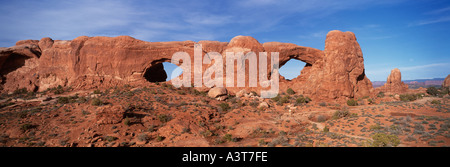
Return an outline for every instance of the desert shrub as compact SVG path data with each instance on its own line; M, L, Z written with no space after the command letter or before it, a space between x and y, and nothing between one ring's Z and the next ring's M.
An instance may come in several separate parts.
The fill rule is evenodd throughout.
M442 103L438 100L433 100L432 99L431 104L440 104Z
M322 102L318 104L320 105L318 106L326 107L328 105L324 102Z
M158 119L162 122L164 123L168 122L173 118L169 115L163 114L159 114L161 115L158 115Z
M27 94L28 92L26 88L20 88L22 89L18 89L13 91L13 95L18 95Z
M1 103L0 105L0 109L5 107L10 106L16 104L13 102L8 102L4 103Z
M156 140L159 142L165 139L165 137L163 136L157 135Z
M278 95L270 99L273 100L271 101L278 102L281 98L281 97L278 93Z
M70 99L67 97L57 97L57 103L64 104L70 103Z
M223 111L227 111L231 109L231 108L228 103L224 102L219 104L218 103L218 107Z
M428 94L434 96L436 96L440 93L438 89L435 87L429 87L429 89L428 87L426 91L427 93Z
M335 112L332 117L334 119L338 119L349 116L350 114L350 112L346 110L339 110Z
M379 124L374 124L376 125L371 125L369 129L372 130L380 130L384 128Z
M400 143L400 139L395 135L388 135L384 133L377 133L372 136L373 143L372 141L372 146L375 147L390 147L394 146L394 147L399 145Z
M13 96L17 98L32 99L36 97L35 94L35 92L31 91L30 92L25 88L20 88L22 89L18 89L13 92L12 95Z
M323 132L329 132L329 130L328 126L326 126L323 128Z
M384 92L379 92L377 95L377 97L382 98L385 96Z
M94 94L101 94L101 91L97 89L98 90L94 90L93 93Z
M258 96L258 95L256 91L252 91L249 93L255 95L253 96Z
M295 94L295 92L292 88L288 88L286 92L287 94L291 95Z
M137 136L138 140L144 142L145 140L145 142L149 140L150 140L150 139L146 133L142 133Z
M308 97L305 97L301 95L301 96L296 99L296 104L301 104L310 102L312 100Z
M186 95L186 92L183 90L178 90L177 93L181 95Z
M318 115L317 118L317 122L325 122L327 118L325 117L327 116L322 115Z
M125 124L123 125L130 126L131 124L131 122L129 118L127 117L126 117L123 122Z
M369 104L373 104L375 102L370 98L369 97L368 102Z
M249 106L251 106L255 108L259 105L259 102L257 101L251 101L250 103L249 101Z
M417 94L404 94L400 95L400 100L405 102L412 101L419 99L421 99L423 94L419 93Z
M116 140L119 138L112 136L108 136L104 137L105 140L109 142L111 142Z
M347 105L350 106L357 106L358 105L358 101L354 99L351 99L347 100Z
M26 124L21 125L20 128L22 131L26 131L35 127L34 125L26 123Z
M282 104L287 103L289 103L290 99L290 96L288 95L286 95L282 97L279 102Z
M64 93L64 90L62 86L60 85L56 86L58 87L52 89L53 93L56 94L60 94Z
M228 141L233 141L232 135L230 134L225 134L223 138L223 140Z
M103 105L103 102L98 98L93 98L91 102L91 105L98 106Z

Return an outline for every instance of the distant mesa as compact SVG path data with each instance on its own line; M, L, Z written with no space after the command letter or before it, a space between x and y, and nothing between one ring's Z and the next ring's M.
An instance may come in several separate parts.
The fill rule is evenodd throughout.
M75 89L88 89L117 86L126 84L135 85L147 85L151 82L164 82L167 77L160 63L170 62L173 54L180 51L188 53L193 61L194 41L155 42L146 42L128 36L108 37L93 37L81 36L71 40L54 40L50 38L44 38L40 40L26 40L18 41L15 46L8 48L0 48L0 73L1 79L0 92L11 92L24 87L30 91L40 91L59 86L69 86ZM306 95L313 99L344 99L370 96L374 91L371 81L366 77L362 51L354 33L334 30L327 33L324 50L300 46L291 43L269 42L262 44L252 37L246 36L236 36L229 42L207 41L198 41L202 46L202 55L212 51L225 55L225 52L268 52L279 52L280 67L291 59L296 59L306 63L299 76L289 81L280 76L280 92L284 92L289 88L300 94ZM384 89L392 91L403 91L408 88L398 83L400 76L395 73L390 76L391 83ZM261 89L248 86L248 75L246 75L246 84L245 88L227 87L229 93L234 94L243 89L249 91L256 91ZM212 65L204 64L202 70L204 71Z

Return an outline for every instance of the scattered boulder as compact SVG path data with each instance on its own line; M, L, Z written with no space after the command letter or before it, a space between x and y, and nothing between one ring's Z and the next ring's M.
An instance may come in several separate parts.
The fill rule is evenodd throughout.
M117 106L107 105L105 106L99 107L97 110L96 117L97 123L100 124L115 124L120 122L123 120L125 112L125 109L121 106Z
M247 95L247 91L244 89L241 90L236 93L236 97L245 97L243 96Z
M208 93L208 96L212 98L216 98L217 100L222 101L226 99L227 97L227 89L223 87L213 87L215 88L211 88Z
M261 102L258 106L258 108L269 108L270 107L268 103L266 102Z

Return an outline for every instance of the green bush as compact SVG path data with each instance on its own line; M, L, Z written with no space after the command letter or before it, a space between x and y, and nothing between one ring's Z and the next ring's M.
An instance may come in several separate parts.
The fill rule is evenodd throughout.
M384 92L379 92L377 95L377 97L382 98L385 96Z
M282 104L287 103L289 103L290 99L290 96L288 95L286 95L282 97L279 102Z
M225 134L223 138L225 141L232 141L232 139L233 139L231 134Z
M34 125L26 123L26 124L21 125L20 128L22 131L26 131L35 127Z
M156 140L159 142L165 139L165 137L163 136L157 135Z
M296 101L297 104L308 103L312 100L308 97L301 96L297 98Z
M318 106L326 107L328 105L326 104L328 103L322 102L318 104L320 105Z
M422 96L425 94L417 93L419 94L404 94L400 95L400 100L405 102L412 101L423 98Z
M231 108L228 103L224 102L219 104L218 103L219 108L223 111L227 111L231 109Z
M22 88L20 89L14 90L13 95L18 95L27 94L28 92L26 88Z
M340 111L342 110L339 110L335 112L332 117L334 119L339 119L341 118L350 116L350 112L346 110Z
M429 87L429 89L428 87L426 91L427 93L428 94L434 96L436 96L441 93L439 91L436 87Z
M445 95L449 93L449 87L442 87L438 89L439 88L434 87L430 87L428 88L427 89L427 94L434 96L443 97L441 96Z
M433 100L432 99L431 104L440 104L442 103L438 100Z
M286 92L287 94L291 95L295 94L295 91L293 89L289 88L288 88Z
M96 98L93 98L91 102L92 105L97 106L103 105L103 103L100 99Z
M68 97L57 97L57 103L64 104L70 103L70 98Z
M131 123L130 119L127 117L126 117L123 122L125 124L123 125L130 126L131 124L129 123Z
M372 136L373 143L372 141L372 146L375 147L390 147L394 146L394 147L399 145L400 143L400 139L395 135L388 135L384 133L377 133Z
M347 100L347 105L350 106L357 106L358 105L358 101L354 99L351 99Z
M56 94L60 94L64 93L64 90L62 86L60 85L59 85L55 88L53 88L53 93Z
M116 140L119 138L112 136L106 136L104 139L109 142L111 142Z
M159 120L164 123L169 122L172 118L170 115L162 114L161 113L158 117Z
M281 96L279 94L275 97L271 98L272 101L277 102L281 99Z
M97 89L98 90L94 90L93 94L101 94L101 91Z

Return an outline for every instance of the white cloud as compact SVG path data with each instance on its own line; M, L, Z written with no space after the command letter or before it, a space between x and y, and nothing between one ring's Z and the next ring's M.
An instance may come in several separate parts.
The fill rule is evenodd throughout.
M430 68L445 67L449 67L450 65L449 63L433 63L435 64L430 64L414 66L406 67L400 67L398 68L402 71L411 71L422 70Z
M450 16L444 16L436 19L434 18L431 19L418 21L419 22L410 23L409 26L421 26L431 24L446 22L449 22L450 20Z

